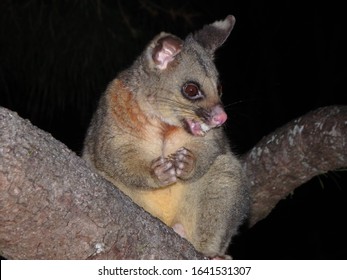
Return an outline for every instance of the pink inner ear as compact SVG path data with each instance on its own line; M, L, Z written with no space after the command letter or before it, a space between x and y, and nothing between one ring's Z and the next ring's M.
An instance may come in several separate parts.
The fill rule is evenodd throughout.
M168 64L172 61L173 61L176 55L181 51L182 47L182 42L180 39L169 36L162 38L158 41L153 53L153 59L155 63L160 70L162 70L166 69Z
M155 54L155 59L157 63L158 67L158 68L162 70L167 68L168 63L174 60L175 50L174 48L173 48L165 42L163 42L162 49Z

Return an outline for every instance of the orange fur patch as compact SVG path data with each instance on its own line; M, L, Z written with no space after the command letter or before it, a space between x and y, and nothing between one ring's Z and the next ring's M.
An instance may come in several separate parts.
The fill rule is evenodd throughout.
M180 129L179 127L167 124L163 124L162 127L162 136L164 140L171 137L174 134Z
M134 97L130 90L125 87L121 81L116 80L114 85L111 90L109 94L109 99L111 103L112 112L116 122L120 128L132 133L132 134L136 133L140 136L144 134L146 125L150 122L148 118L142 111L137 101Z

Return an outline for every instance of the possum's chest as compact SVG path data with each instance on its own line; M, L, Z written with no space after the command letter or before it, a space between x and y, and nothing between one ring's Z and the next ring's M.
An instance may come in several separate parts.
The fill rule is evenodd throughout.
M152 176L150 167L152 162L160 157L166 158L175 153L181 148L187 146L187 143L191 142L192 138L182 127L170 125L162 122L157 119L149 119L147 125L142 127L143 128L142 137L137 144L141 152L138 156L138 160L148 164L148 176ZM175 222L180 207L185 195L186 186L181 182L177 182L173 184L165 187L152 186L153 188L142 189L134 188L127 188L124 190L138 205L142 206L145 210L161 220L169 226L172 226Z
M141 206L147 211L151 213L154 216L160 219L169 226L173 225L183 199L186 188L182 182L178 182L166 187L154 189L138 190L132 195L131 195L135 202ZM184 147L187 142L187 136L189 136L182 128L168 125L163 128L162 126L159 135L158 131L153 131L156 133L156 137L151 137L147 139L146 149L152 154L153 160L161 156L166 157L176 152L179 148Z

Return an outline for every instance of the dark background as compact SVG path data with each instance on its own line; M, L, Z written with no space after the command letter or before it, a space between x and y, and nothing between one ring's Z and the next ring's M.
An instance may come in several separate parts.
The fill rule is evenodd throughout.
M346 16L343 8L332 1L236 1L152 1L146 0L120 1L34 0L20 1L0 0L0 105L11 109L60 140L77 153L81 150L83 138L99 96L119 71L130 65L152 37L161 31L171 32L184 38L188 33L216 20L224 19L227 14L234 14L237 21L231 36L222 48L217 51L216 64L220 72L224 94L223 98L229 118L226 128L235 151L240 155L252 147L264 136L292 119L321 106L347 104L346 75ZM231 247L234 257L238 259L347 259L346 223L347 205L347 175L345 170L322 174L299 188L285 200L281 201L269 217L238 236Z

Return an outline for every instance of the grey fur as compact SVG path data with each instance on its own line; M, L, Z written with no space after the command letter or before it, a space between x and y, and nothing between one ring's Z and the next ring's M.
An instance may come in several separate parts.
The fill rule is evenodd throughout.
M168 220L162 219L170 226L183 225L183 235L200 251L209 256L219 256L224 254L232 237L248 213L249 191L244 183L243 173L239 162L230 150L229 143L222 128L218 125L211 125L213 114L222 114L216 117L224 118L218 93L218 73L213 62L213 53L226 39L231 31L235 20L231 15L224 20L208 25L196 33L188 35L184 41L171 34L162 33L155 37L130 68L122 72L110 84L101 99L86 136L83 154L83 158L98 172L113 183L149 212L161 218L161 212L147 200L142 197L151 191L173 189L172 203L178 203ZM182 85L190 81L197 83L204 97L195 101L189 100L182 94ZM186 119L197 123L197 131L192 132L191 124ZM200 116L195 112L204 112ZM191 135L195 132L202 135ZM187 129L187 121L191 130Z

